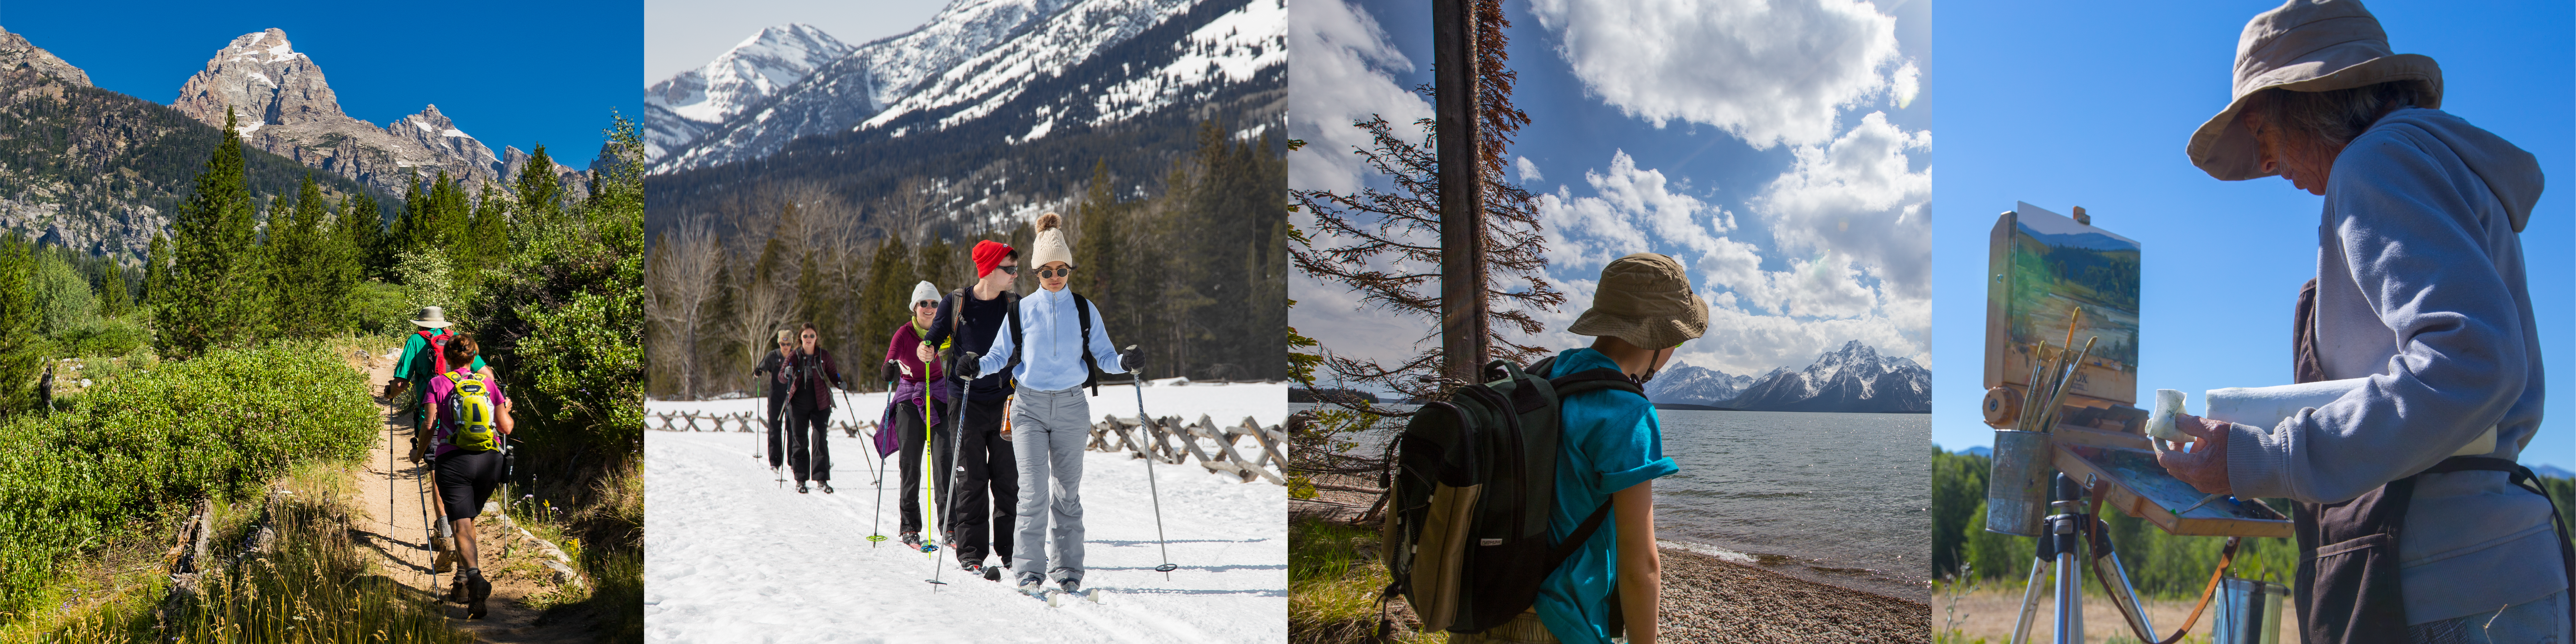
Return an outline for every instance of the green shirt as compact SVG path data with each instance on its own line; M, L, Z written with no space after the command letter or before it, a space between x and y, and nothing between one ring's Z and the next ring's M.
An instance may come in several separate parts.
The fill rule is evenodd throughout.
M434 376L435 360L423 364L418 374L412 371L415 358L422 355L424 349L428 348L428 341L416 331L406 335L407 339L394 372L395 377L410 380L418 391L421 385L425 385L427 378ZM471 361L470 370L480 372L485 366L482 356L478 355Z

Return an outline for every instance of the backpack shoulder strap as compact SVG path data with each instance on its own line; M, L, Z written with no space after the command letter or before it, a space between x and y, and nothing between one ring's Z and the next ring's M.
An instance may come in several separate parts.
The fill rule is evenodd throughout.
M1078 322L1080 342L1080 358L1086 368L1084 385L1090 388L1091 395L1098 396L1097 379L1098 367L1096 359L1092 354L1089 344L1089 336L1091 332L1091 314L1089 302L1081 294L1069 292L1074 303Z
M1563 541L1556 544L1550 549L1546 565L1542 570L1552 571L1560 566L1589 539L1612 513L1613 503L1605 500Z

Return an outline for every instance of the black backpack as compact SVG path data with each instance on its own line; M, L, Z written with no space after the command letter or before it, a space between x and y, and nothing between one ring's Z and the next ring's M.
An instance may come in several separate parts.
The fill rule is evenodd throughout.
M1611 512L1611 503L1603 502L1560 544L1548 540L1548 523L1557 502L1554 485L1562 435L1560 402L1566 395L1615 389L1643 396L1642 389L1618 369L1592 369L1551 379L1538 376L1552 370L1552 356L1524 370L1504 360L1487 365L1489 382L1452 389L1448 400L1423 405L1396 439L1398 472L1391 484L1392 503L1382 528L1385 559L1393 580L1380 599L1404 596L1430 632L1479 633L1503 624L1532 606L1540 584L1598 529ZM1382 613L1380 635L1384 637L1388 625Z
M1086 368L1086 378L1082 386L1090 389L1092 396L1097 396L1097 376L1100 370L1088 345L1092 316L1087 299L1077 293L1068 293L1072 298L1077 314L1081 346L1080 357ZM1008 364L1001 368L1000 373L1009 374L1021 361L1021 356L1025 351L1021 326L1017 316L1018 300L1014 299L1006 313L1006 323L1014 343L1014 351Z

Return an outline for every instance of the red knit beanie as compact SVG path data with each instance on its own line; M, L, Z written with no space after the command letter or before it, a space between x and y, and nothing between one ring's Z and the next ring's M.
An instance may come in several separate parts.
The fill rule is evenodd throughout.
M981 240L973 249L971 255L977 270L977 275L980 280L994 270L1013 250L1009 245L990 240Z

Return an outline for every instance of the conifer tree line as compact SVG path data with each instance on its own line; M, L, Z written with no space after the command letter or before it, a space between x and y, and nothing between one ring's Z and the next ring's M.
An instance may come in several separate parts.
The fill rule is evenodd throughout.
M1219 122L1203 121L1194 132L1198 147L1159 177L1115 177L1105 162L1095 161L1076 192L1007 222L953 221L936 179L910 178L895 195L866 204L848 204L826 186L804 185L776 190L759 211L768 221L717 221L714 214L682 214L653 241L647 272L648 391L654 396L688 398L761 393L749 370L774 347L774 332L812 322L847 377L862 389L881 389L875 370L897 328L911 317L908 299L917 282L928 281L944 294L970 285L975 278L969 250L981 239L999 240L1021 250L1022 272L1012 290L1025 295L1039 289L1030 253L1035 214L1050 210L1063 214L1077 269L1070 289L1097 303L1108 333L1119 345L1138 344L1151 359L1149 378L1272 379L1285 377L1286 171L1277 140L1234 140Z

